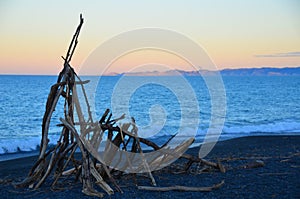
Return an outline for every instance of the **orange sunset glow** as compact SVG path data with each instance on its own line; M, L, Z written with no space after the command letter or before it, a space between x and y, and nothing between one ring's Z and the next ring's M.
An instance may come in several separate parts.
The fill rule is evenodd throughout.
M73 32L78 21L79 14L83 13L85 21L72 64L77 71L91 53L102 43L120 33L140 28L153 27L172 30L184 35L199 44L207 53L219 69L230 68L271 67L295 67L300 66L300 31L299 14L300 2L291 0L285 1L253 1L249 2L223 1L212 2L202 1L191 1L187 2L173 1L154 1L141 3L137 1L129 3L121 2L117 8L113 2L100 1L93 4L75 2L70 9L64 9L64 3L57 1L43 3L30 0L25 2L4 0L0 2L1 29L0 34L1 38L0 55L0 74L56 74L61 68L63 61L60 57L65 55L68 46ZM154 52L143 53L145 55L135 54L126 56L114 64L113 70L107 72L123 72L140 63L153 63L170 64L170 67L182 70L191 70L184 61L175 56Z

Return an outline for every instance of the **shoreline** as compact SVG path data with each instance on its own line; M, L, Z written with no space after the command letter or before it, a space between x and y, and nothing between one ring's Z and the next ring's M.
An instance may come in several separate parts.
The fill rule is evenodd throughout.
M173 168L169 167L152 173L160 187L177 185L188 186L211 186L224 180L225 184L219 189L208 192L180 192L176 191L158 192L138 190L135 184L142 186L151 186L150 180L141 174L137 174L136 180L130 175L125 175L121 179L117 179L119 186L124 190L123 194L117 192L112 196L105 195L105 198L182 198L188 197L192 198L296 198L300 198L300 186L298 182L300 175L300 135L274 135L270 136L251 136L235 138L218 142L214 148L205 159L216 162L218 159L225 167L227 172L223 173L216 171L203 172L199 175L198 165L193 165L188 173L174 174L167 172ZM15 189L10 182L15 181L20 181L24 179L36 160L36 156L15 159L0 162L0 193L3 198L32 198L36 199L45 198L63 198L67 197L80 198L92 198L81 193L81 184L77 182L71 185L69 183L63 190L51 191L49 183L46 182L40 189L34 191L27 189ZM257 168L250 168L246 166L251 164L256 161L262 161L265 165ZM188 150L187 153L193 155L197 155L200 147L195 147ZM103 192L100 188L96 188L101 192Z
M38 150L35 150L31 151L23 151L15 152L0 154L0 163L2 162L24 158L35 156L37 156L39 155L39 151ZM235 137L219 137L218 141L215 143L231 140L247 137L262 137L285 136L300 136L300 132L294 132L296 133L279 134L261 133L260 134L246 135ZM191 145L188 150L195 148L199 148L200 147L202 143L198 142L196 142ZM145 151L147 151L146 149ZM76 153L78 153L77 151Z
M35 157L39 155L39 152L37 151L20 151L22 152L8 153L4 154L0 154L0 162L4 162L6 161L19 159L24 158L33 157L33 156Z

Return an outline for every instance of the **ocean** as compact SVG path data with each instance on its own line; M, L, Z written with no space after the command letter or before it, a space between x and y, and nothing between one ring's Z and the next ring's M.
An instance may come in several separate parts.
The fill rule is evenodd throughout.
M182 86L177 77L126 77L128 82L135 85L134 90L127 89L121 76L104 76L99 79L95 92L91 91L94 100L92 104L95 120L98 120L107 108L114 110L113 115L116 119L123 112L127 112L127 119L133 115L139 128L139 135L146 137L158 143L163 143L173 134L182 131L181 135L192 136L196 137L196 143L201 143L206 135L212 118L212 105L210 91L202 78L195 76L185 76L184 78L190 87ZM300 134L300 76L222 76L226 97L226 115L222 116L224 120L219 140L252 135L271 135ZM38 150L41 138L41 126L47 97L51 87L56 81L57 76L32 76L10 75L0 75L0 155L14 153L33 152ZM50 132L50 143L55 144L59 135L61 127L57 126L60 117L63 117L63 101L60 100L51 121ZM199 110L195 114L196 107L187 105L183 100L193 100L197 100L192 103L198 106ZM200 120L196 128L192 128L189 122L182 122L184 117L184 121ZM170 84L179 89L171 89ZM84 77L93 79L97 77ZM139 85L143 81L148 82ZM192 91L187 93L186 89ZM166 84L160 82L167 82Z

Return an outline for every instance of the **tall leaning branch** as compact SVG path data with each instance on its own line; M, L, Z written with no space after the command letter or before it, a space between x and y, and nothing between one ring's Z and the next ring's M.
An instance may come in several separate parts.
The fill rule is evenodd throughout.
M119 127L116 122L124 119L125 115L112 120L112 114L108 108L99 120L93 120L87 95L84 85L90 81L82 81L75 72L70 63L78 43L78 38L84 21L82 15L80 15L80 21L73 36L65 57L63 57L64 62L62 71L59 74L57 81L51 88L47 100L42 123L42 134L40 152L37 160L31 169L27 177L21 182L14 185L17 187L27 187L37 189L44 184L47 179L52 180L51 187L54 188L58 181L66 175L74 175L75 179L79 179L82 184L82 193L91 196L102 197L105 195L97 190L94 185L97 185L109 195L115 193L109 184L112 184L116 191L123 192L116 182L115 176L120 177L120 175L114 175L116 170L107 163L113 163L125 169L132 167L129 156L126 156L126 162L122 161L116 151L128 151L134 154L139 153L141 158L141 165L138 165L135 171L146 170L153 186L157 184L150 168L161 164L162 159L167 160L178 158L175 154L182 154L182 151L191 145L194 140L190 139L175 148L171 150L163 150L164 154L159 153L150 160L146 158L142 149L141 144L149 146L155 151L164 149L173 137L160 147L154 142L138 136L137 127L133 117L131 123L126 123ZM59 100L64 100L63 115L60 119L58 126L62 128L56 145L49 147L49 131L51 119ZM189 169L193 163L199 163L226 171L220 163L217 164L189 155L184 154L180 157L188 160L185 170ZM154 189L150 187L138 187L142 189L163 191L168 190L178 190L189 191L214 189L222 185L220 184L214 187L204 188L188 188L179 186L166 188L162 187ZM105 148L105 153L106 165L102 160L97 151L104 137L108 138ZM86 119L83 114L82 107L87 107L88 114ZM77 93L83 94L84 98L81 102ZM75 157L75 152L79 150L80 153Z

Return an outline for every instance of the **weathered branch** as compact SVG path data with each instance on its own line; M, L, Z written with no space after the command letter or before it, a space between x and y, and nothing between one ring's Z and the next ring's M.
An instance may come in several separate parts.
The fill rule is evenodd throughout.
M171 191L185 191L202 192L209 192L215 189L217 189L221 187L225 183L224 180L223 181L210 187L194 187L180 186L162 187L158 187L142 186L138 186L138 189L142 190L153 191L158 191L162 192Z
M108 108L98 122L94 122L88 98L84 87L90 80L83 81L75 72L70 63L78 43L78 38L83 22L82 14L80 17L80 22L73 36L66 55L64 59L63 69L59 74L57 81L51 88L47 100L42 123L42 136L39 156L26 178L20 183L15 184L16 187L27 187L37 189L42 186L49 176L53 175L51 185L53 189L62 176L74 174L76 180L80 179L82 186L82 192L87 195L99 197L103 197L103 194L94 189L94 183L98 185L109 195L115 192L106 181L111 182L116 190L122 193L122 191L116 182L113 168L108 168L111 162L124 169L133 168L131 160L138 154L141 162L138 161L139 165L134 165L136 173L145 170L155 187L156 182L152 173L152 168L158 168L165 162L169 162L177 158L183 158L189 160L184 170L188 170L193 163L199 163L216 168L225 173L225 169L220 162L215 163L186 154L183 154L188 147L194 142L193 138L187 140L173 149L167 145L176 135L172 135L170 139L161 146L147 139L138 136L138 130L133 117L131 123L126 123L118 127L117 122L125 118L125 114L119 117L114 119L112 114ZM50 149L48 148L50 125L51 119L59 100L64 100L63 111L63 118L60 118L61 123L56 126L62 127L61 133L56 145ZM184 187L180 186L168 187L158 187L154 189L150 187L138 187L141 189L163 191L173 190L188 191L209 191L220 187L224 182L210 187ZM98 150L104 136L106 136L107 140L105 148L104 158L100 157ZM142 144L151 147L153 151L157 151L154 155L146 157L142 148ZM131 152L129 156L126 152L126 158L127 162L122 162L122 156L116 153L121 150ZM83 101L79 101L78 91L84 95ZM79 159L74 155L77 149L80 149ZM87 116L83 115L85 106L87 109Z

